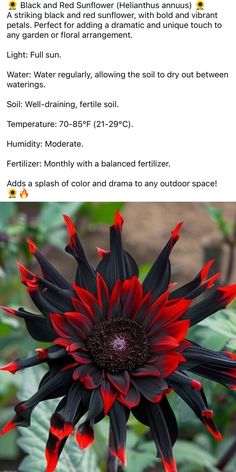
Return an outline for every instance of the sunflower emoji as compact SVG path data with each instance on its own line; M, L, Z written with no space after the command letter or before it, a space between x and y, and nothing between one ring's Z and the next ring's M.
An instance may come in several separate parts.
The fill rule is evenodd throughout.
M197 1L196 6L198 11L199 10L203 10L204 8L204 1Z
M7 4L9 5L9 9L11 10L15 10L17 5L18 4L14 1L11 1Z
M12 188L8 190L8 197L11 198L16 198L17 193L16 189Z

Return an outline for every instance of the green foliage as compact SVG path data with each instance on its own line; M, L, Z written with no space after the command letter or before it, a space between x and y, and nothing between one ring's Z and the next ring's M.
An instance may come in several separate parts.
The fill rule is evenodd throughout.
M38 225L40 232L44 233L48 236L50 236L50 232L55 230L59 228L62 224L62 215L66 214L72 217L77 214L82 204L80 203L55 203L51 204L45 203L42 204L38 219Z
M125 470L127 472L142 472L148 467L154 466L156 462L156 452L155 447L153 441L146 440L139 435L135 433L130 429L128 433L127 444L127 460L128 464Z
M16 205L13 203L10 204L0 203L0 231L5 231L5 228L13 217L15 216L16 212Z
M18 450L16 442L17 436L16 431L10 431L12 432L1 438L0 457L0 462L1 460L2 459L13 460L17 458L18 454ZM3 425L9 421L13 415L12 414L12 409L10 408L4 408L6 409L1 409L0 414L0 424ZM1 395L1 389L0 391L0 397ZM2 389L2 384L1 387Z
M198 445L191 441L179 440L174 447L174 452L176 460L179 465L192 465L188 470L192 472L201 472L203 467L207 468L208 472L216 472L219 470L215 467L216 461L215 455L211 454ZM182 469L183 472L188 469Z
M42 472L45 468L45 458L44 453L45 445L47 440L51 416L55 410L59 400L51 400L39 403L32 415L32 420L30 428L18 428L20 435L18 442L19 447L28 455L23 460L18 468L19 472ZM89 449L82 453L75 441L74 437L70 437L67 442L63 451L57 468L57 472L98 472L96 457L92 449ZM41 367L28 369L24 372L22 386L19 393L19 399L23 401L33 395L38 388L39 383L45 371Z
M93 202L95 203L84 203L82 208L81 209L82 214L85 214L89 219L92 224L110 224L112 223L114 218L114 214L116 210L120 210L124 205L124 203L119 202L115 202L97 203Z
M229 237L231 234L233 228L233 224L225 219L223 215L223 211L220 209L216 207L214 207L210 205L205 205L207 212L210 217L216 224L219 230L222 234L225 237Z
M236 350L236 314L234 309L225 309L210 317L201 322L201 326L208 328L208 334L212 337L211 332L213 331L219 334L225 338L227 346L231 349Z
M139 278L142 283L144 280L151 268L151 264L144 264L139 267Z

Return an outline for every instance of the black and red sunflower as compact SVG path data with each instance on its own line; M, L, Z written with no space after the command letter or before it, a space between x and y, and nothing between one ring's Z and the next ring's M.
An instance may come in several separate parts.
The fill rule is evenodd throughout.
M208 262L188 284L176 289L170 284L171 272L169 256L179 237L180 223L174 229L168 242L156 260L142 284L138 281L138 268L132 257L123 249L121 235L123 220L117 211L114 224L110 229L110 251L97 250L101 260L96 269L91 266L87 259L73 224L68 216L64 216L70 237L66 251L75 257L78 264L75 283L68 282L47 260L32 241L28 239L29 249L41 266L42 276L33 273L19 264L23 284L25 284L32 299L41 314L33 314L21 308L17 310L1 307L10 314L23 318L30 335L38 341L53 343L48 349L38 349L34 357L24 360L17 360L1 368L14 374L18 370L46 362L49 368L40 384L37 392L29 399L15 406L15 417L1 430L2 435L17 426L29 426L32 412L39 402L52 398L61 398L51 420L50 431L46 448L47 472L53 472L68 436L75 432L75 438L82 450L94 442L94 424L108 415L110 419L111 433L111 453L125 465L126 426L130 411L142 423L149 426L154 441L166 472L177 472L171 448L177 438L178 432L175 416L167 400L167 394L173 390L188 404L216 440L221 440L221 435L213 420L213 412L209 408L201 383L190 376L191 372L221 383L230 389L236 389L236 356L228 352L215 352L188 341L186 336L190 327L228 305L236 296L236 285L212 288L219 274L208 276L212 261ZM211 289L207 297L195 302L196 297ZM80 422L86 413L86 419Z

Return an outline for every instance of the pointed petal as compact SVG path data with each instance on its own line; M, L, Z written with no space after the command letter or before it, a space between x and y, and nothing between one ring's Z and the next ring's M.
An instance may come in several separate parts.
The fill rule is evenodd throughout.
M184 353L186 352L186 359L187 361L185 365L187 370L190 370L195 373L219 383L221 383L231 390L236 390L236 359L230 355L226 352L222 351L217 352L193 344L192 346L188 347Z
M114 456L118 458L121 462L123 466L126 466L126 455L125 451L126 441L126 425L127 419L124 407L120 403L116 401L112 407L110 411L110 419L111 429L113 433L114 445L111 451Z
M143 294L143 290L142 286L136 276L135 276L130 279L124 281L121 288L121 299L123 310L122 309L123 316L130 318L132 318L135 314L138 308L142 301Z
M172 451L172 445L176 438L176 431L177 427L174 415L168 404L164 399L159 403L151 403L144 399L143 400L139 407L133 410L134 415L142 422L150 427L151 433L166 472L177 472L177 470ZM171 432L171 426L173 426L175 432ZM171 424L167 423L170 418Z
M162 398L163 394L166 390L168 388L167 384L164 380L154 377L148 377L150 378L142 377L132 377L132 382L137 388L144 397L151 402L158 402Z
M183 383L182 378L180 382L176 377L174 379L168 378L168 385L174 388L175 391L189 406L216 440L220 440L222 439L221 435L214 422L212 418L213 412L209 410L207 405L206 398L202 389L200 390L194 389L192 385L188 385L187 382Z
M118 279L115 284L113 288L110 296L109 305L108 318L113 318L120 317L122 312L121 297L121 281Z
M103 315L101 318L101 320L106 319L108 313L109 301L109 291L107 286L102 276L98 273L97 276L97 294L98 302L102 310Z
M194 299L196 295L197 297L198 296L196 290L199 286L205 285L205 289L207 289L211 287L216 279L217 278L218 278L220 274L216 274L207 281L208 274L214 261L213 259L210 259L204 266L201 270L194 278L194 279L181 287L173 291L170 295L170 299L176 298L180 298L184 297L193 298L193 293L194 295Z
M134 408L135 407L139 404L140 400L140 393L136 387L134 386L136 385L130 385L130 387L126 395L119 394L118 397L118 401L125 406L130 409Z
M107 377L109 381L118 392L125 395L128 391L130 384L130 376L128 372L127 371L123 371L120 373L114 374L111 373L107 373Z
M76 284L91 291L95 294L96 287L96 283L95 272L93 268L88 261L78 236L75 228L69 216L64 215L64 219L67 226L68 232L70 237L68 247L67 245L65 251L74 256L77 261L78 265L76 276Z
M107 414L108 414L117 397L117 393L115 389L112 386L109 381L105 380L103 380L101 387L101 393L104 405L104 413Z
M24 319L27 329L32 338L40 342L50 342L54 340L56 334L51 327L48 322L48 320L39 315L33 314L24 310L23 308L18 309L20 310L15 310L11 308L5 307L0 307L5 310L8 314L16 316Z
M47 443L45 453L47 464L45 471L46 472L54 472L56 468L59 458L65 444L67 437L62 440L58 439L57 437L50 433L49 432L49 437Z
M83 384L85 388L89 390L93 389L97 387L101 384L102 378L102 372L99 367L93 364L88 364L90 365L83 365L74 370L73 376L73 380L80 380Z
M44 278L55 284L59 287L67 289L71 289L71 285L70 284L52 265L43 255L38 249L35 244L31 239L27 239L28 244L30 252L35 256L39 263L41 267Z
M27 359L23 360L18 359L6 365L1 367L0 370L11 372L9 373L14 374L19 370L20 370L37 365L42 364L40 363L45 362L48 356L48 351L45 349L39 349L37 350L38 354L37 355ZM62 353L65 353L64 349Z
M182 318L185 319L189 319L192 326L198 323L207 317L213 314L219 310L223 309L230 303L231 303L236 296L236 284L233 285L222 287L217 288L213 293L203 300L190 307L187 311Z
M94 440L94 432L93 428L89 422L90 421L86 421L79 426L76 432L75 438L81 450L91 446L93 444Z
M156 377L160 377L160 372L157 367L156 365L151 365L153 364L146 363L141 367L134 369L131 373L131 377L147 377L151 376Z
M91 318L100 319L102 318L102 310L96 297L89 291L75 284L73 284L73 286L78 296L82 302L87 308L88 306L89 311L91 314Z
M103 254L103 258L97 267L96 271L101 274L110 290L114 287L115 282L120 279L122 283L125 279L129 279L135 275L138 276L138 269L137 265L131 256L123 250L121 234L123 219L120 215L116 214L114 224L110 229L110 252L106 254Z
M81 313L75 312L65 312L64 315L66 322L67 322L74 328L80 332L82 331L84 333L88 336L90 335L92 330L94 326L93 320L90 319L86 316Z
M144 280L143 285L144 293L151 291L154 300L164 292L166 291L170 282L170 277L171 273L169 259L170 254L175 244L179 238L179 231L183 223L179 223L176 227L172 232L171 237L166 245L154 263L151 269Z
M17 425L16 424L14 420L10 420L0 431L0 436L2 436L6 434L16 428Z

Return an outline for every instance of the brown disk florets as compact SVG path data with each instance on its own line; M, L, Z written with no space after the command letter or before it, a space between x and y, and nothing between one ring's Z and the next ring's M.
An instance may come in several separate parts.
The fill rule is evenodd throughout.
M127 370L130 371L137 367L142 366L149 356L149 347L147 337L143 327L136 322L131 320L127 320L123 318L118 318L114 320L102 322L96 325L94 329L93 334L89 337L88 344L89 349L95 361L100 367L105 368L112 373L116 373L123 370Z

